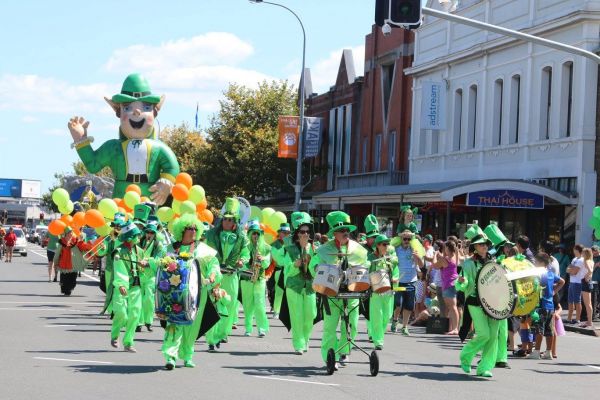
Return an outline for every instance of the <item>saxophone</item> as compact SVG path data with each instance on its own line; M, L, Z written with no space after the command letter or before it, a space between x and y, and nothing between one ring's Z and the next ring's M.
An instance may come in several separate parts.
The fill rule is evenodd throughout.
M252 265L251 263L252 272L251 279L250 279L252 283L256 283L260 275L261 263L262 262L258 260L258 253L257 246L255 243L253 246Z

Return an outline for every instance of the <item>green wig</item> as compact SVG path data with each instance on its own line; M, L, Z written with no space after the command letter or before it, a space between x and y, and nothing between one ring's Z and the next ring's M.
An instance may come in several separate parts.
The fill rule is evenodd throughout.
M196 234L195 239L196 241L200 239L204 230L203 224L199 221L195 215L191 214L184 214L175 221L173 227L173 231L172 233L176 241L180 242L182 240L185 229L192 226L196 228Z

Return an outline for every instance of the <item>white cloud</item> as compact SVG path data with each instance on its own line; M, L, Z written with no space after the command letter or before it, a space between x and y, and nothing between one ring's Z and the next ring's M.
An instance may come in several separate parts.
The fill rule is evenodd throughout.
M29 124L36 122L39 120L37 117L29 115L27 115L22 118L22 122Z

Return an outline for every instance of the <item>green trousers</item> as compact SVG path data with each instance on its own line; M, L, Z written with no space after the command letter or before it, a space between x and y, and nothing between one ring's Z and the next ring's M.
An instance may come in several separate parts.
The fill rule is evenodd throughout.
M336 353L336 361L339 361L339 356L349 354L352 346L347 342L347 333L345 324L342 320L340 331L341 335L339 340L337 334L337 329L340 324L342 314L343 304L343 300L336 300L328 299L330 310L330 316L324 310L324 319L323 334L321 346L321 350L323 361L327 361L327 353L329 349L333 349ZM351 340L355 340L357 333L357 328L359 316L359 309L358 311L359 299L347 300L349 316L350 332ZM339 348L341 344L345 345L341 348Z
M184 325L168 323L164 333L162 349L163 354L167 362L171 361L175 362L178 358L184 361L192 361L194 351L194 347L200 328L202 320L202 316L208 299L208 289L204 286L201 291L199 308L195 318L191 325Z
M499 322L487 316L481 307L477 306L469 305L469 310L472 318L475 331L475 336L465 344L460 354L460 360L462 365L471 365L474 358L480 351L482 352L481 359L477 368L477 373L480 374L484 372L491 372L495 365L498 350Z
M498 349L497 353L496 362L508 362L508 352L507 348L508 342L508 320L499 320L498 343Z
M388 324L393 314L391 304L393 305L394 299L393 292L390 294L383 294L373 293L370 299L369 310L370 318L368 322L368 331L375 346L383 346L384 342L384 335Z
M313 292L308 294L305 288L300 293L287 287L286 293L291 323L292 343L295 351L307 351L311 334L313 329L313 322L317 314L316 301L316 294Z
M113 285L113 281L112 283L113 275L113 271L111 270L106 269L105 272L105 283L106 295L105 299L104 308L106 314L110 314L112 311L112 305Z
M238 312L238 303L237 299L239 287L239 277L236 273L231 275L223 275L220 287L226 291L231 296L232 300L227 309L228 315L227 317L222 317L216 327L215 335L217 335L213 338L219 341L226 339L231 333L233 324Z
M246 333L252 333L253 321L255 318L258 333L267 333L269 330L269 323L266 312L266 279L259 279L254 283L247 280L242 280L240 283L242 294L242 303L245 321L245 329Z
M111 335L111 340L117 340L120 334L121 329L125 328L125 334L123 340L123 346L133 346L135 331L139 321L142 305L142 301L141 290L139 286L129 287L127 296L123 296L117 288L113 288L112 304L113 312L113 317Z
M283 290L278 284L282 270L277 270L276 269L274 278L275 280L275 291L273 307L273 312L277 314L281 313L280 312L281 305L283 294Z
M150 278L145 278L141 280L142 298L142 309L141 311L139 325L153 324L152 323L154 319L155 309L156 277Z

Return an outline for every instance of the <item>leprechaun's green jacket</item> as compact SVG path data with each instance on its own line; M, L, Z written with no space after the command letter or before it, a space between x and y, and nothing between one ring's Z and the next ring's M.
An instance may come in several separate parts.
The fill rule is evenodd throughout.
M339 249L337 248L335 240L331 240L318 248L315 256L311 258L310 268L313 269L320 264L324 264L337 265L340 261L340 257L338 257ZM368 252L362 245L352 240L350 240L347 247L348 261L349 266L362 265L368 267L369 265L367 258Z
M178 162L176 157L172 150L162 141L153 139L143 139L148 151L146 174L148 179L148 183L132 182L127 181L128 170L127 161L127 146L131 140L126 140L112 139L105 142L96 150L93 150L89 142L77 147L77 151L87 170L93 174L106 167L110 168L115 178L115 184L113 192L113 197L118 198L122 198L128 185L135 183L139 186L144 196L150 196L149 188L153 185L162 177L174 183L176 177L180 171Z
M237 268L237 262L241 260L245 265L250 259L248 247L249 241L245 233L240 229L230 232L224 232L222 227L218 226L210 230L206 234L206 244L218 252L215 256L218 260L220 265L224 265L233 268Z

